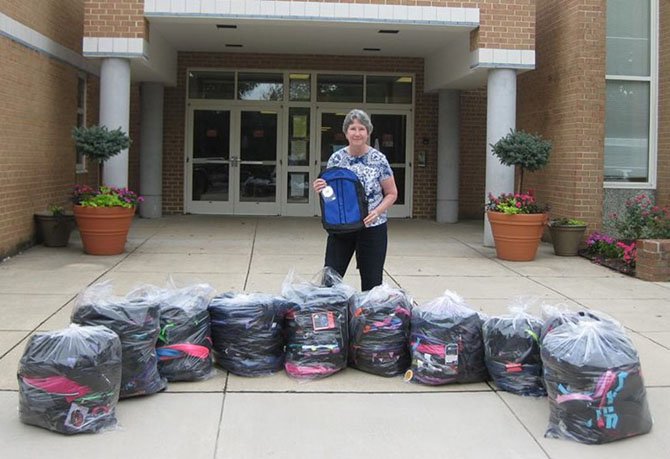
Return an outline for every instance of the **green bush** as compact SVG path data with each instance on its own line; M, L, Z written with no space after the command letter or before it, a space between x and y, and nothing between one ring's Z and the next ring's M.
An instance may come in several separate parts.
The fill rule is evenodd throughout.
M646 194L641 194L626 201L624 210L621 215L613 214L612 219L615 228L620 238L625 240L648 239L670 239L670 209L656 206Z
M78 127L73 129L72 134L77 151L81 154L93 160L103 162L116 155L123 150L128 148L130 144L130 140L127 134L120 129L110 130L104 126L92 126L90 127Z
M523 183L524 171L528 171L533 172L541 169L547 165L552 148L551 142L543 139L541 136L525 132L521 130L513 131L512 131L496 143L491 145L493 154L498 158L503 165L512 166L519 166L520 170L520 175L519 186L517 190L520 193L523 188Z

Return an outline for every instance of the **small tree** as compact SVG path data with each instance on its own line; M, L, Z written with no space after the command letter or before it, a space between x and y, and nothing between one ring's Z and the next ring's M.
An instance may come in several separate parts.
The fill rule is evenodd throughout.
M77 127L73 129L72 134L77 150L79 153L99 162L103 162L116 155L123 150L128 148L130 144L130 140L127 134L123 132L120 128L110 131L107 127L94 125L89 127Z
M103 163L123 150L128 148L131 142L127 134L120 128L111 131L107 127L94 125L89 127L75 127L72 132L72 136L74 140L77 151L90 159Z
M505 166L520 166L520 178L517 192L520 193L523 188L524 171L534 172L545 167L549 160L549 155L552 149L552 145L550 141L544 139L538 135L528 133L521 130L516 131L512 130L509 134L502 138L496 143L491 145L493 153L500 161Z

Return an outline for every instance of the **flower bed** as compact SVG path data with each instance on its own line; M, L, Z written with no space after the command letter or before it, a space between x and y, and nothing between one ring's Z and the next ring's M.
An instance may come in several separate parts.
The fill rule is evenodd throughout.
M593 232L588 238L586 248L579 251L579 255L588 259L597 264L610 268L627 275L635 276L636 254L636 242L618 240L610 236L597 232Z
M634 265L627 264L623 259L617 258L606 258L601 255L588 253L588 249L583 249L578 252L579 255L588 259L594 263L601 265L627 275L634 277L636 272Z

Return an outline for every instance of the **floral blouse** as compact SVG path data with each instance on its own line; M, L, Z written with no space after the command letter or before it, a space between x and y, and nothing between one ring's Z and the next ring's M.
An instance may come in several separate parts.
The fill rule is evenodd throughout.
M327 164L327 167L343 167L351 170L356 174L363 185L368 203L369 212L373 210L383 201L383 190L381 184L382 181L393 176L393 172L384 154L374 148L370 148L366 153L361 156L351 156L345 147L332 154ZM387 221L387 213L385 212L379 215L379 219L369 226L376 226L381 225Z

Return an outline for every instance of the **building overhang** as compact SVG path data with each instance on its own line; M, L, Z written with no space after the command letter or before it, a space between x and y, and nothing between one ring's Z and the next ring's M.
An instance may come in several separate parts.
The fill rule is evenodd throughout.
M117 57L131 58L134 81L160 81L173 86L176 82L176 62L178 52L227 53L338 56L404 57L425 59L425 90L478 88L485 83L488 68L505 67L526 70L534 68L534 50L513 50L471 49L471 34L479 27L480 13L478 8L440 7L321 2L237 0L224 1L202 0L197 2L164 0L145 0L144 15L149 23L149 37L132 39L110 38L84 38L84 53L88 58Z

